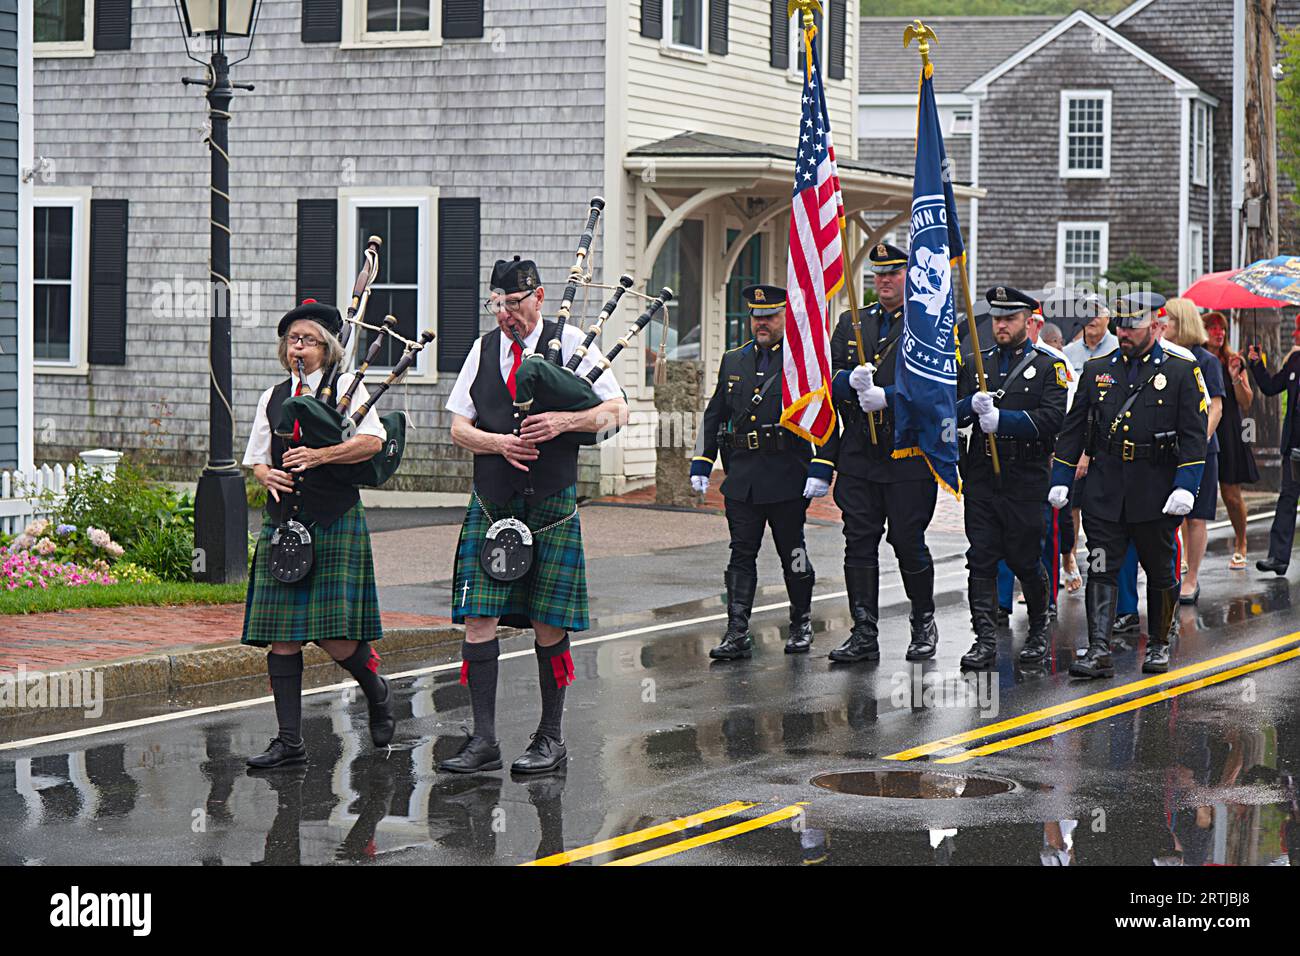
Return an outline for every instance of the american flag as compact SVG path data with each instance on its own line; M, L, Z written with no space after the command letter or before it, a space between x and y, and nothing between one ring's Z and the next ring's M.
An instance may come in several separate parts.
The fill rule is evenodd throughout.
M831 398L830 321L827 304L844 283L844 267L840 232L844 211L831 134L829 116L823 92L817 46L805 33L805 72L795 170L787 265L787 307L783 369L783 425L820 446L835 432L835 414Z

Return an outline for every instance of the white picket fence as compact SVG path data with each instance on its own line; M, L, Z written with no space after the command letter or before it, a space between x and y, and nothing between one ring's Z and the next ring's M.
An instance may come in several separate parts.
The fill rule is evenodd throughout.
M18 535L32 520L49 515L48 504L42 497L47 490L57 499L80 470L103 470L110 481L122 453L105 449L80 452L81 465L46 465L26 471L0 471L0 533Z

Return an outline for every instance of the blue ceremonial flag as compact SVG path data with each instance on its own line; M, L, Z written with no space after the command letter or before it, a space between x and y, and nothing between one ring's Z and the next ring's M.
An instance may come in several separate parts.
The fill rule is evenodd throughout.
M941 488L960 498L956 417L957 345L954 324L953 267L965 254L933 89L933 66L927 62L922 69L919 92L914 182L905 306L905 324L896 367L895 421L895 458L923 455Z

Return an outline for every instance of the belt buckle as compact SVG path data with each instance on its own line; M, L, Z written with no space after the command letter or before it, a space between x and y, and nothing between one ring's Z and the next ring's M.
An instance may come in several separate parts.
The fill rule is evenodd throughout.
M759 435L757 431L752 431L746 434L746 446L748 450L753 450L755 451L759 449Z
M1135 461L1135 443L1124 439L1122 449L1122 460L1127 462L1128 461Z

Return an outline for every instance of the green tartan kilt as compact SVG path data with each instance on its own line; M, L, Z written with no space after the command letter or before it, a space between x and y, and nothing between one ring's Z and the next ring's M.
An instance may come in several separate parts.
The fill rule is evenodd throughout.
M476 498L472 495L458 542L452 586L453 622L462 624L467 617L498 617L506 626L529 627L538 622L574 632L589 628L585 564L579 519L575 512L577 493L575 485L535 502L517 494L508 504L487 503L493 519L489 520ZM514 516L534 531L533 566L529 574L514 582L499 582L488 576L481 566L480 556L487 529L492 521ZM572 513L570 519L538 535L537 531Z
M304 580L291 585L277 582L269 573L270 540L276 524L265 522L257 543L247 595L242 644L261 645L279 641L308 642L326 639L344 639L375 642L383 637L370 541L363 505L359 502L328 528L313 527L314 567Z

